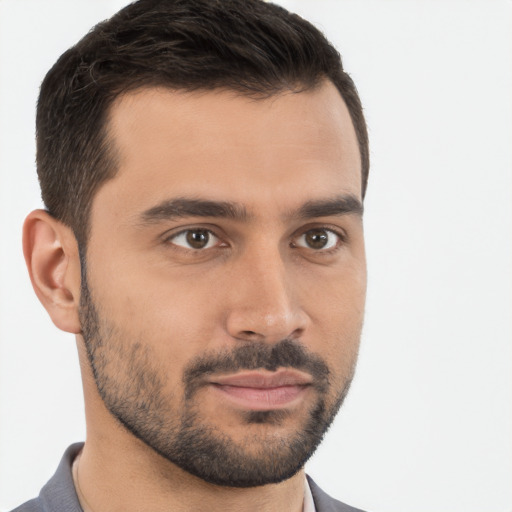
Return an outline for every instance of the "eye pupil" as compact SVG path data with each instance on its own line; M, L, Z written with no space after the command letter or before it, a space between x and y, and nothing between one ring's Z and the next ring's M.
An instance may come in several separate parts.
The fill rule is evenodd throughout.
M186 235L187 243L192 247L196 249L200 249L205 247L209 241L209 232L206 230L201 230L192 230L188 231Z
M305 239L308 246L314 249L322 249L327 245L328 241L328 235L326 231L321 229L309 230L305 235Z

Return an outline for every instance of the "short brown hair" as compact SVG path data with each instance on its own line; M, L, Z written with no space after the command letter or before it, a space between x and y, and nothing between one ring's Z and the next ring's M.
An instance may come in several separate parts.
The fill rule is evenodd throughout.
M48 73L42 83L37 110L37 166L43 200L50 214L71 227L78 241L85 244L88 232L88 218L93 197L99 186L115 175L117 168L114 148L109 143L107 129L109 108L116 97L125 92L146 86L159 86L188 91L227 88L249 96L266 97L287 89L301 91L313 88L324 79L332 80L347 105L358 139L362 164L362 195L366 189L369 165L367 128L357 90L348 74L344 72L339 54L318 29L308 22L276 5L259 0L140 0L125 7L111 18L97 25L82 39L62 55Z

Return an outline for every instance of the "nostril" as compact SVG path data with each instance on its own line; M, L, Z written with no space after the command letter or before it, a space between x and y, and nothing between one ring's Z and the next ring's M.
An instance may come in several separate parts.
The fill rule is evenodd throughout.
M289 338L287 339L294 340L301 338L304 332L304 329L302 328L297 328L287 337Z
M235 337L242 341L247 341L251 342L258 341L263 341L265 338L265 336L261 334L254 331L248 330L244 330L239 332L239 334Z

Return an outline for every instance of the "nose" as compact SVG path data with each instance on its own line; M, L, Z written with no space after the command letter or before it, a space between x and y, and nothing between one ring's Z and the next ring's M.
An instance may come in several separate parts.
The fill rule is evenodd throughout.
M303 335L308 326L309 318L304 309L298 291L300 287L300 283L293 269L288 268L277 250L275 251L264 251L242 259L233 269L229 294L229 304L226 321L226 329L231 337L241 341L253 341L275 343L284 339L298 339Z

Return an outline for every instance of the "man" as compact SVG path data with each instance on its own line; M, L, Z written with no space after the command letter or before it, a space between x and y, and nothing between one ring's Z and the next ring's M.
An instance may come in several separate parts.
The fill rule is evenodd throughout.
M276 6L255 0L140 0L99 25L59 59L42 83L37 116L38 172L47 211L32 211L24 225L24 251L34 290L58 328L76 335L84 389L87 429L86 443L70 446L56 473L37 497L16 511L291 511L357 511L327 496L304 474L304 464L315 450L346 396L354 373L363 317L366 281L362 215L369 163L366 128L357 92L336 51L312 25Z

